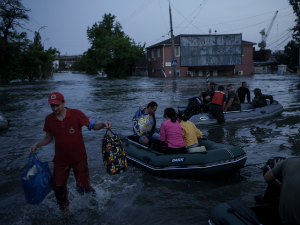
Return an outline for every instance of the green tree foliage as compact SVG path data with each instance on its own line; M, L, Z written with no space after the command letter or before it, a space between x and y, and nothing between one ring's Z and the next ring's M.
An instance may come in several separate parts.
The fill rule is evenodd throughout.
M30 18L25 14L31 10L25 9L19 0L0 0L0 15L2 19L0 23L0 59L1 65L0 70L1 80L8 81L28 78L30 82L35 77L39 77L51 74L53 66L53 62L55 59L55 55L59 52L55 49L50 48L45 51L41 45L41 38L39 33L35 32L34 42L27 39L27 34L24 32L18 33L16 29L19 28L24 28L22 22L26 22Z
M290 5L293 7L293 10L296 17L295 22L296 23L294 27L292 29L294 33L293 36L293 37L298 43L300 40L300 8L298 3L300 3L298 0L289 0Z
M145 45L137 44L129 37L122 31L122 27L120 23L115 21L116 16L109 14L105 14L102 21L94 24L91 28L89 26L87 30L87 35L88 39L92 46L84 54L82 58L73 65L74 70L84 70L88 73L95 74L99 69L103 68L108 75L112 77L122 77L127 75L126 72L133 64L137 60L141 57L145 55Z
M287 67L295 72L296 72L296 68L294 67L298 66L299 62L299 47L298 42L297 44L295 40L292 40L285 46L284 51L277 51L272 54L276 56L275 57L278 63L281 64L287 65Z

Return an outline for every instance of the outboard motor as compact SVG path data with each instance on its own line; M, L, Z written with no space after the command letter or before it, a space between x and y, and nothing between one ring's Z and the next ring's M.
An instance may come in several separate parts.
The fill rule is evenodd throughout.
M203 110L204 103L197 97L193 97L193 98L188 99L188 105L184 111L186 113L187 117L187 119L189 119L194 115L201 113Z

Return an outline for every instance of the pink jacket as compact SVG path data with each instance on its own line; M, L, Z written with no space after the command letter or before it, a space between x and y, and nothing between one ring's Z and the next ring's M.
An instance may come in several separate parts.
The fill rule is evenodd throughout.
M168 119L163 122L162 123L160 129L160 141L166 142L168 143L168 147L173 148L180 148L185 146L185 145L182 134L182 129L180 124L177 120L175 123L171 122L171 119Z

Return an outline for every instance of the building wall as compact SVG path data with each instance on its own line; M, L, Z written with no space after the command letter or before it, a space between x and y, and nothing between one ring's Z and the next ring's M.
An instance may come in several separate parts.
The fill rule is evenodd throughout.
M235 68L235 73L237 76L238 72L239 71L243 71L243 75L250 75L254 73L253 55L253 46L251 45L243 45L244 49L244 55L242 57L242 64L240 65L236 65Z
M172 50L171 45L164 45L166 46L161 46L149 49L147 53L148 72L148 76L153 77L169 77L173 77L173 66L166 66L166 63L171 63L172 57ZM233 75L234 68L236 76L239 71L243 71L243 75L249 75L254 73L253 56L253 45L243 45L244 49L244 54L242 57L242 64L233 66L212 66L208 67L210 71L210 76L214 76L217 72L217 76L226 76ZM199 70L201 70L204 77L206 76L206 71L207 67L180 67L180 56L175 57L177 60L178 65L176 67L176 71L180 71L180 77L199 76ZM160 48L161 57L157 57L157 49ZM152 54L152 50L155 49L153 58ZM162 69L165 73L165 76L162 71ZM186 73L191 70L191 73ZM178 44L173 47L179 46Z

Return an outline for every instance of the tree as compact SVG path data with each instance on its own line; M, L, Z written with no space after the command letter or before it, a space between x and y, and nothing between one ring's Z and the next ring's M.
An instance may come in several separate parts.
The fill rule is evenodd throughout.
M32 10L27 9L21 4L20 0L1 0L0 5L0 16L2 20L0 24L0 39L6 41L7 41L8 38L12 31L16 31L17 28L21 28L24 29L24 24L21 23L21 21L29 21L28 15L26 14Z
M285 46L283 51L276 51L272 54L274 55L278 63L278 64L282 64L287 65L288 68L294 71L296 71L296 66L298 66L299 60L299 47L298 42L297 44L295 40L292 40Z
M293 32L293 37L299 44L300 38L300 8L298 4L299 3L298 0L289 0L290 5L293 7L293 10L296 17L295 22L296 23L294 27L292 29L294 33Z
M137 44L122 31L122 27L120 23L115 21L116 16L109 14L104 14L102 21L94 24L90 29L88 26L87 33L88 39L92 46L88 50L86 53L86 59L81 59L82 61L85 60L87 72L95 73L102 68L104 69L109 76L115 77L119 77L126 76L126 72L131 65L137 60L145 54L145 44L143 45ZM79 61L78 65L81 63Z

